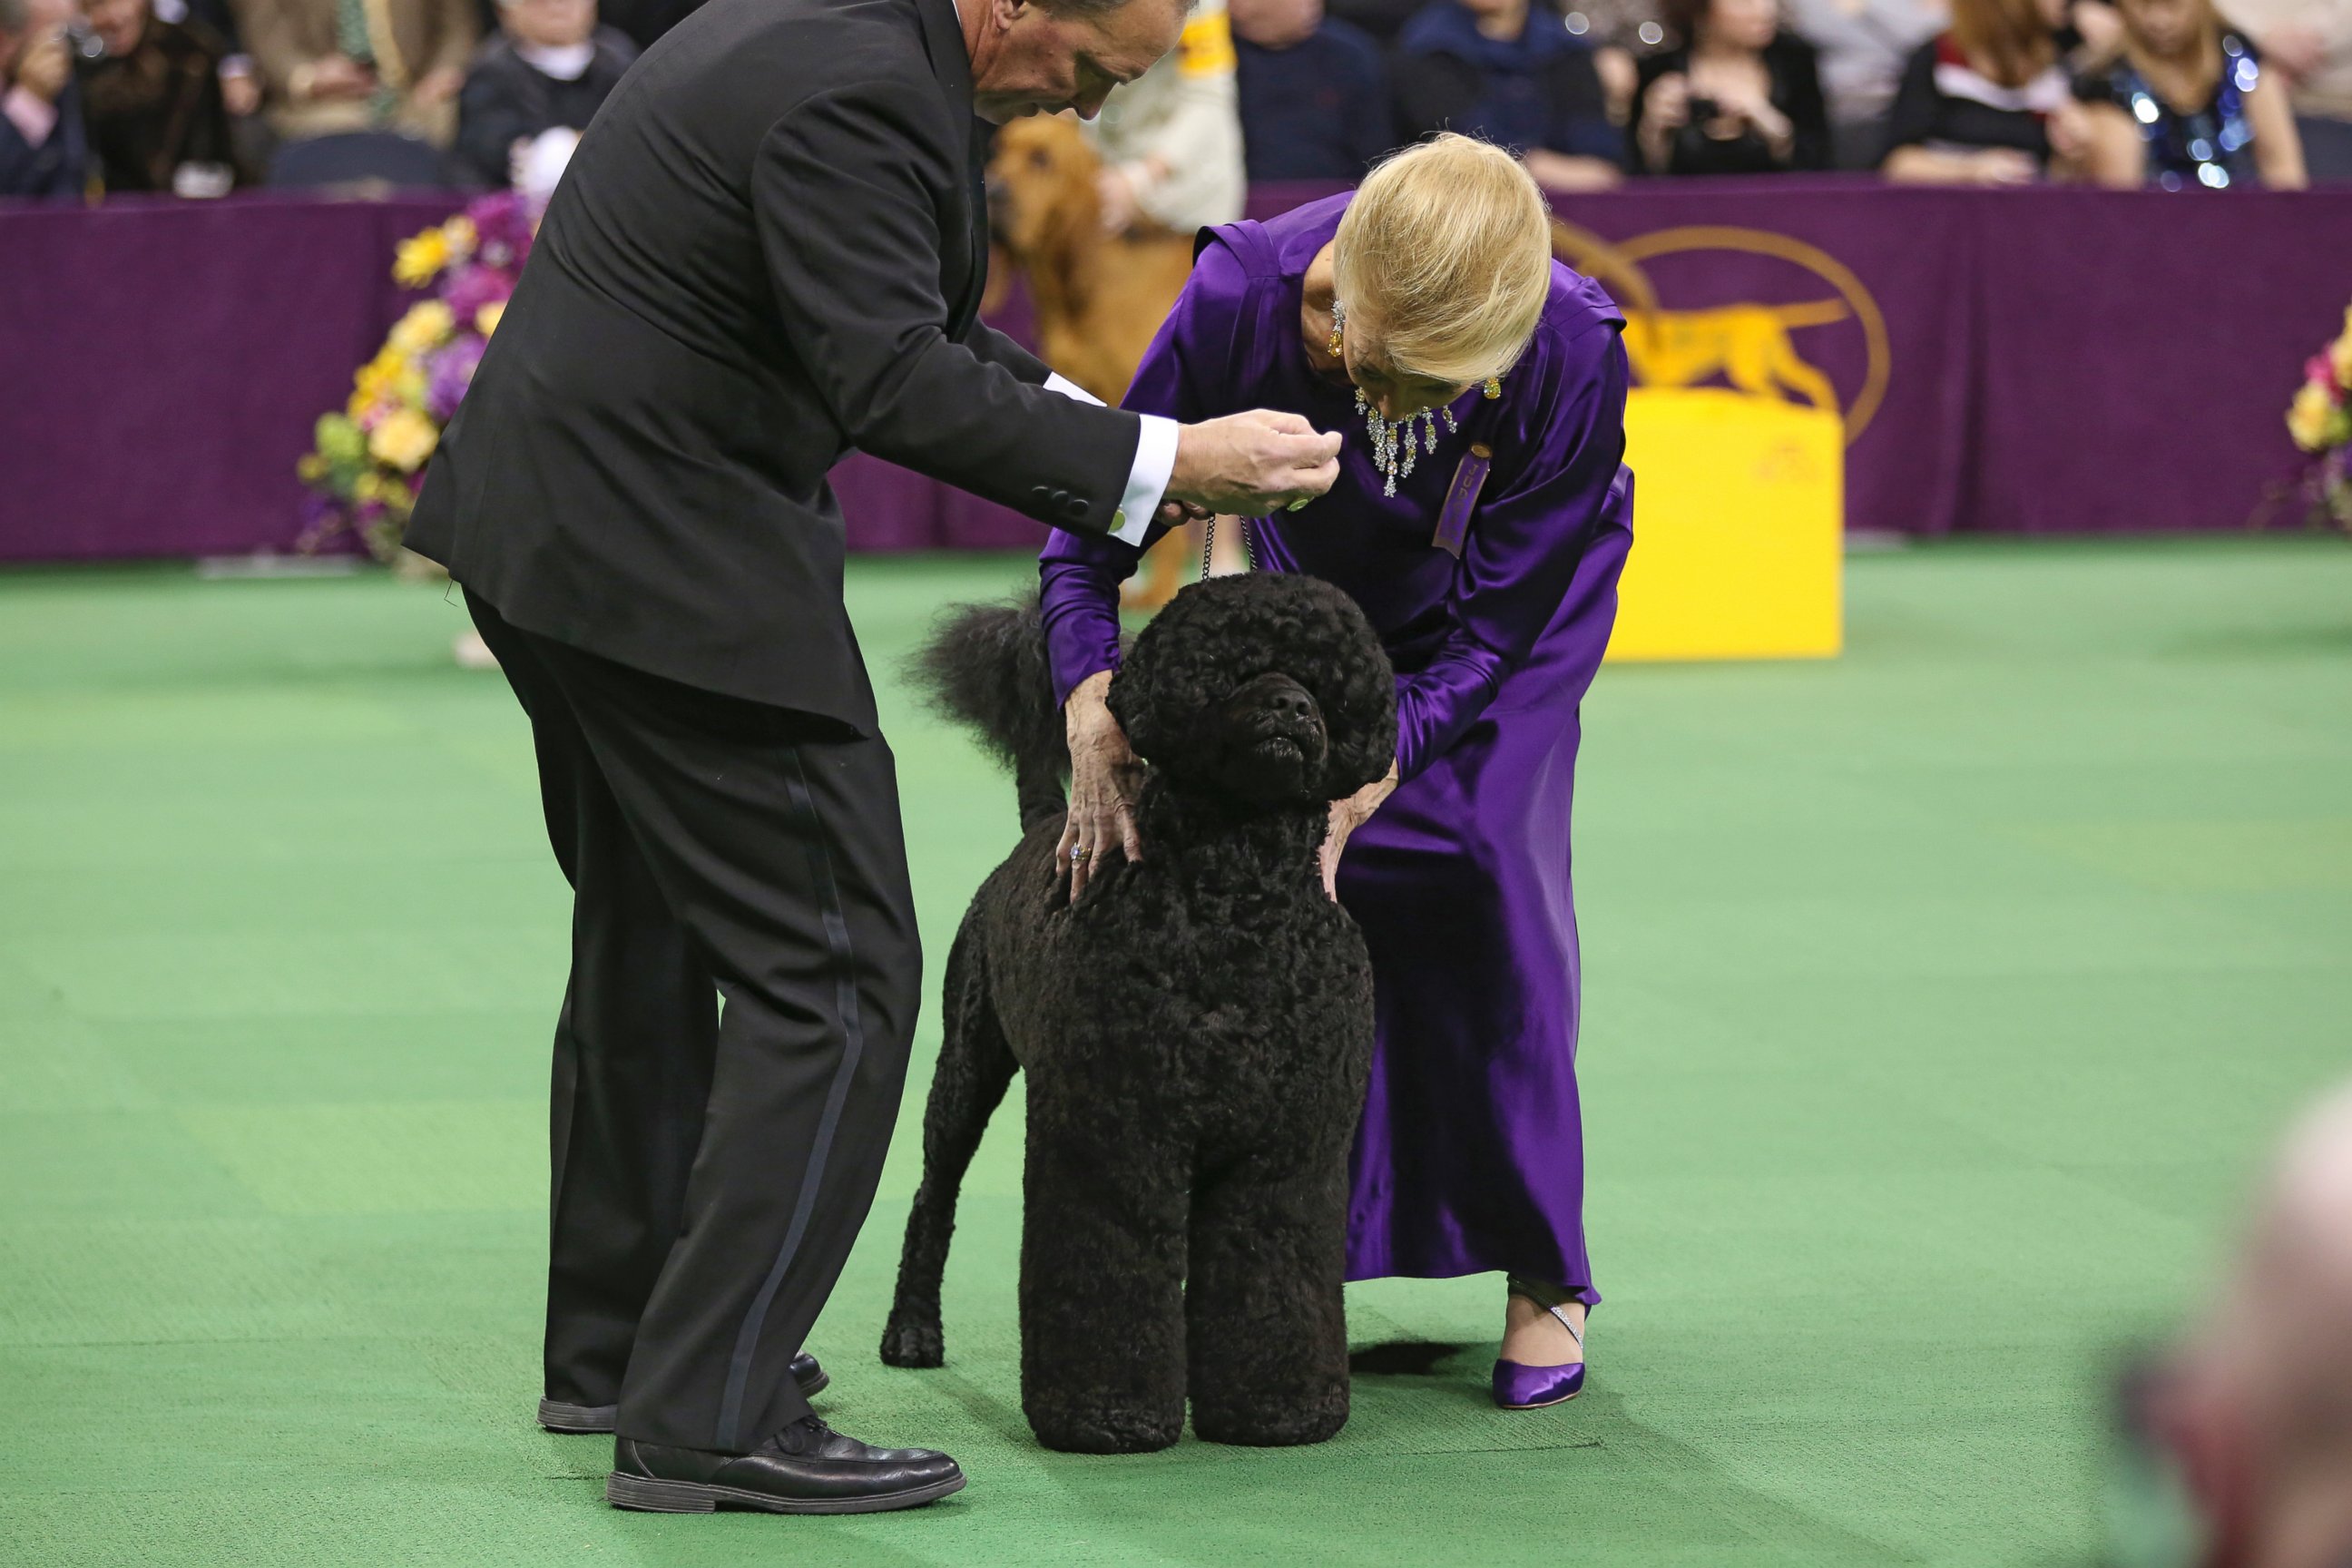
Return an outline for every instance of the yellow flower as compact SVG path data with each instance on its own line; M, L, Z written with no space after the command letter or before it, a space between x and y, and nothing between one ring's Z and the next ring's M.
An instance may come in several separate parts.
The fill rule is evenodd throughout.
M417 303L394 326L386 340L387 351L396 351L404 357L415 356L440 344L447 339L455 326L453 312L446 303L436 299Z
M478 245L478 231L468 217L461 214L451 218L441 229L444 239L453 258L460 258L471 256Z
M2319 453L2352 439L2352 416L2323 384L2307 381L2296 393L2286 420L2292 438L2305 451Z
M477 331L486 337L493 333L501 321L506 305L506 301L493 301L479 308L476 314L475 322Z
M369 451L373 458L404 473L415 471L430 458L438 443L438 432L429 418L415 408L400 408L388 415L369 435Z
M434 227L399 243L396 252L394 272L394 280L406 287L418 288L427 283L453 259L452 251L445 227Z

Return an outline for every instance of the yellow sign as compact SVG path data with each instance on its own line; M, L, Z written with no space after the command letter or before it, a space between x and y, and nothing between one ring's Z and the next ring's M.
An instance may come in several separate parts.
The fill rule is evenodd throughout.
M1661 230L1615 243L1555 218L1553 248L1564 260L1609 289L1626 316L1625 346L1637 384L1666 388L1693 388L1719 374L1739 394L1811 405L1842 415L1848 444L1862 435L1883 402L1892 368L1884 314L1853 271L1818 247L1770 231L1710 225ZM1663 256L1702 251L1737 252L1780 258L1812 274L1834 292L1826 297L1794 301L1745 302L1706 309L1672 310L1663 307L1644 264ZM1830 378L1801 354L1791 333L1852 321L1862 335L1865 364L1863 381L1843 405Z
M1623 576L1609 658L1644 660L1832 657L1841 650L1843 449L1866 428L1884 399L1891 364L1883 314L1850 269L1816 247L1769 231L1717 226L1675 227L1614 243L1556 221L1555 250L1612 290L1628 320L1623 340L1635 382L1626 406L1627 461L1635 473L1634 543ZM1831 290L1813 298L1675 310L1663 306L1644 264L1664 255L1724 250L1790 261ZM1849 323L1862 334L1864 374L1848 397L1801 351L1796 333Z

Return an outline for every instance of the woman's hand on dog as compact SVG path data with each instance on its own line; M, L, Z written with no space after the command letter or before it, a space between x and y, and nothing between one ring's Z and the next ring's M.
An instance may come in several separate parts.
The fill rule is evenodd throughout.
M1057 847L1056 874L1066 871L1071 900L1081 895L1093 872L1115 848L1131 862L1143 858L1135 807L1143 767L1106 701L1112 673L1107 669L1087 679L1073 689L1064 710L1072 768L1071 799L1065 830Z
M1328 833L1319 852L1319 862L1326 895L1337 902L1336 876L1345 844L1356 827L1360 826L1395 790L1400 779L1395 763L1386 775L1347 797L1331 803Z

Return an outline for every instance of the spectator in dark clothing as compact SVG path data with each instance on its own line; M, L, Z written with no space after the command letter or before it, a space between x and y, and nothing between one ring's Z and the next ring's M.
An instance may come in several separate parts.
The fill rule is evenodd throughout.
M1572 35L1559 13L1530 0L1430 0L1403 28L1391 66L1400 133L1409 142L1445 130L1476 136L1521 153L1530 172L1549 189L1569 191L1606 188L1622 179L1622 134L1611 121L1592 48Z
M88 149L64 24L70 11L51 0L0 0L0 197L72 200L85 193Z
M149 0L85 0L85 15L103 53L77 62L89 142L108 192L163 192L205 196L224 195L234 183L234 153L220 68L224 46L198 23L164 22L151 12Z
M1780 26L1776 0L1673 0L1666 11L1681 46L1642 60L1633 118L1633 151L1640 171L1654 174L1738 174L1826 169L1830 163L1830 127L1813 47Z
M500 0L500 33L485 42L470 66L459 101L459 126L454 157L464 172L483 184L503 187L514 182L518 158L548 133L583 132L636 56L626 36L598 25L595 0Z
M1891 113L1884 174L1892 181L1909 184L2003 185L2080 176L2086 142L2085 110L2075 102L2064 60L2065 40L2051 25L2041 0L1952 0L1950 30L1919 47L1907 62Z
M1255 181L1360 179L1393 142L1386 78L1379 47L1360 29L1325 16L1323 0L1227 0L1237 60L1239 106L1247 177Z

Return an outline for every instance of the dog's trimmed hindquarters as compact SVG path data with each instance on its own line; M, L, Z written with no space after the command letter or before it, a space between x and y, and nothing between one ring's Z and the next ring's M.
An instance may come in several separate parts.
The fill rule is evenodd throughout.
M1315 861L1328 804L1385 771L1394 749L1393 683L1385 657L1353 601L1319 581L1261 574L1188 588L1143 636L1111 688L1112 707L1152 770L1138 806L1145 859L1105 867L1075 908L1062 895L1059 718L1045 680L1034 610L964 611L932 645L927 671L947 711L971 723L1016 767L1025 834L974 898L947 965L944 1041L925 1121L925 1174L913 1205L883 1357L897 1365L937 1366L944 1355L938 1298L959 1183L1013 1072L1026 1070L1028 1121L1021 1290L1024 1409L1041 1441L1055 1448L1119 1453L1167 1447L1181 1436L1188 1396L1199 1436L1251 1445L1316 1442L1339 1430L1349 1412L1343 1279L1348 1144L1360 1105L1372 1035L1370 963L1352 921L1323 894Z

